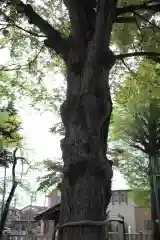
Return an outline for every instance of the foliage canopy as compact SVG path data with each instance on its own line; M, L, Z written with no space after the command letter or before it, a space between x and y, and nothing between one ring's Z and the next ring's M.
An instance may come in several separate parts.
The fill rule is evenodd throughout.
M113 122L110 129L111 138L117 149L121 149L120 155L118 157L117 156L120 168L131 187L137 191L144 191L145 199L149 199L148 192L149 194L151 169L150 162L150 157L153 157L158 167L159 164L160 148L160 100L159 94L160 84L159 80L160 74L160 65L150 61L143 61L135 74L129 74L126 78L122 87L117 92L115 100L115 105L113 115Z

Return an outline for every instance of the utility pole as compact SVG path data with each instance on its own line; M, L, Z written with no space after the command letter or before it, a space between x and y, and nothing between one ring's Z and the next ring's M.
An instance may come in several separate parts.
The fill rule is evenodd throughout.
M31 214L33 202L34 202L36 198L35 193L35 191L33 191L31 192L30 201L30 210L28 216L28 228L30 229L31 225L31 221L30 223L31 219Z
M28 215L28 230L30 230L30 226L31 214L32 209L33 197L33 192L31 192L30 201L30 209Z

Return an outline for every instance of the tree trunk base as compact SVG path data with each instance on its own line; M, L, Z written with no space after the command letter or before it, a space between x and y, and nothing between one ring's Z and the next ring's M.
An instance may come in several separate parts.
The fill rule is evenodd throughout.
M111 178L112 170L110 165L106 159L106 164L105 173L101 170L97 168L94 168L94 159L92 159L92 165L86 167L87 162L84 162L85 166L78 165L78 169L72 169L68 176L64 175L63 191L61 209L60 221L60 225L70 222L89 221L104 221L106 217L106 210L110 200L111 194ZM80 225L78 226L67 226L60 229L60 239L67 240L104 240L105 238L105 226L96 226Z

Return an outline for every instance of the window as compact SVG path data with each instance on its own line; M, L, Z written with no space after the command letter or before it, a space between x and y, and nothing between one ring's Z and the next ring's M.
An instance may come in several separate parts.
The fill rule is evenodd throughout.
M152 230L152 225L151 220L144 220L144 224L145 230L150 231L148 230Z
M126 203L128 203L127 194L126 192L121 192L120 197L121 201L120 202L128 204Z
M118 203L119 201L119 196L118 192L114 192L112 195L112 204Z

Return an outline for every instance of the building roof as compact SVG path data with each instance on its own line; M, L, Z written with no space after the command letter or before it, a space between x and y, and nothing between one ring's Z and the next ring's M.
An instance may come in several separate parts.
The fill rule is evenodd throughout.
M30 205L28 205L26 206L19 211L23 211L22 212L27 209L31 209L37 212L41 212L47 209L46 207L42 206Z
M57 220L59 216L60 207L60 203L59 203L54 206L36 215L34 219L37 221L38 221L42 219L53 220Z
M35 220L28 220L18 219L13 222L18 223L32 222L31 223L33 222L34 224Z
M45 211L41 212L40 214L36 215L34 219L37 221L44 219L49 220L58 220L59 218L60 207L60 203L58 204L57 204L54 206L50 208ZM114 216L110 215L109 220L110 221L115 221L121 223L125 222L124 221L124 220L123 216L119 214L118 216Z

